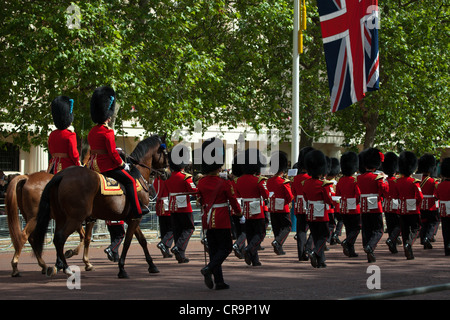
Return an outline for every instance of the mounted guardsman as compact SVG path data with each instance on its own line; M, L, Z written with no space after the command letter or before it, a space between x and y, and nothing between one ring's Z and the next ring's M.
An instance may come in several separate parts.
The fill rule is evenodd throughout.
M442 232L444 243L444 251L446 256L450 256L450 158L443 158L441 165L441 173L442 179L435 191L435 196L439 201L439 208L441 219L442 225Z
M66 96L59 96L53 100L51 104L51 110L54 123L57 129L51 132L48 139L48 149L52 157L48 167L47 172L54 174L70 166L74 166L81 165L79 158L79 153L77 149L77 144L76 133L68 129L73 121L73 108L74 100Z
M106 86L96 88L91 98L90 106L91 118L96 125L91 129L88 135L88 141L90 148L90 157L88 163L89 168L101 173L105 176L113 178L124 185L127 197L130 202L133 215L136 218L140 218L144 214L149 212L147 207L142 208L139 202L137 193L136 182L127 170L129 170L129 166L122 159L116 147L114 130L109 128L108 124L114 114L116 102L116 95L114 90L110 87Z
M214 285L216 290L224 289L228 289L229 285L225 283L222 271L222 264L232 251L231 220L229 206L231 206L235 215L241 216L241 208L237 200L235 191L231 182L219 176L219 173L225 161L225 151L223 143L220 139L215 138L211 138L202 143L202 172L203 176L198 183L199 200L203 208L202 223L203 229L206 230L206 239L208 244L210 261L201 271L204 278L205 283L208 288L212 289Z
M437 187L438 183L434 176L437 164L436 158L431 154L423 154L418 161L418 168L416 174L422 174L422 177L420 185L424 198L422 202L420 213L422 226L420 232L420 237L421 243L424 247L424 249L432 249L432 240L439 223L438 203L434 197L434 193Z
M399 199L399 212L401 231L405 255L408 260L414 259L412 248L414 242L419 233L421 227L420 214L420 210L423 199L423 195L420 186L420 180L410 177L416 171L418 164L418 160L414 153L408 151L404 151L399 156L399 169L400 177L395 180L395 184L393 197Z

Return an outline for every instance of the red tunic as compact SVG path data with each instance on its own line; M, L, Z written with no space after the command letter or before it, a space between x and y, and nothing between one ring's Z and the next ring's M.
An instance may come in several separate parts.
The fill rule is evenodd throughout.
M77 166L81 164L79 158L79 153L77 147L76 133L73 132L67 129L61 130L57 129L50 133L48 140L48 149L53 158L50 160L48 172L53 166L53 173L55 174L64 169L71 166Z
M98 124L91 129L88 135L88 142L90 146L91 152L90 158L88 164L89 168L101 173L115 169L123 165L123 161L116 149L116 147L114 131L103 124Z
M290 213L290 205L293 199L293 195L291 190L290 181L282 178L278 176L273 176L267 180L266 185L270 195L269 202L269 212L278 213Z
M389 190L389 186L387 182L383 178L383 176L376 174L372 172L367 172L362 174L357 177L357 181L361 194L361 213L382 213L382 198L387 194Z
M157 198L155 208L157 217L158 216L170 216L169 205L169 192L166 185L166 181L161 179L160 177L156 177L154 180L153 185L157 194Z
M204 209L204 213L202 217L202 224L205 229L230 229L231 225L229 209L229 204L237 215L241 215L241 209L236 198L236 194L230 181L221 178L217 176L206 175L199 180L198 185L198 189L201 203Z
M445 217L446 218L450 217L450 180L445 179L441 182L438 185L435 191L435 195L439 202L440 213L441 217Z
M394 195L394 191L395 185L394 187L396 177L388 177L387 180L389 186L389 190L385 195L383 203L383 208L384 212L397 213L398 213L398 200Z
M433 178L429 176L424 176L420 185L424 198L422 202L421 209L422 210L436 211L438 208L434 195L435 189L437 188L438 182Z
M306 214L306 202L304 202L303 197L303 187L304 181L311 178L307 173L300 173L294 177L294 181L292 183L292 190L295 201L295 209L294 213L297 214Z
M339 180L336 186L336 196L341 196L340 202L340 206L339 206L341 214L360 214L360 198L361 192L358 186L356 177L352 176L342 176Z
M242 198L243 204L243 213L246 219L265 219L264 210L264 204L263 200L269 198L269 191L267 190L266 181L263 177L256 176L256 175L245 174L238 178L237 183L237 188L239 193Z
M399 199L399 209L398 213L402 215L415 214L420 214L420 209L423 198L423 195L420 186L420 181L411 177L400 177L395 180L394 186L393 197Z
M192 207L190 201L190 196L198 191L197 188L193 182L191 175L184 172L178 171L174 171L171 175L166 181L166 186L168 190L169 194L169 210L172 212L192 212Z
M332 182L312 178L305 181L303 191L304 200L307 201L307 208L306 212L308 221L317 222L325 222L329 221L328 213L333 204L330 185L331 186Z

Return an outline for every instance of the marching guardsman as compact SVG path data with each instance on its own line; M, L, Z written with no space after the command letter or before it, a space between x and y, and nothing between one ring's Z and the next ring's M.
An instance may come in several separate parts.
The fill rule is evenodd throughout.
M309 259L307 252L307 239L306 235L308 230L308 226L306 218L306 203L303 198L303 185L306 180L311 178L306 171L306 167L304 162L304 158L306 154L315 149L311 147L305 147L300 150L298 158L297 167L297 174L294 178L292 184L292 190L294 198L294 213L296 217L296 236L298 257L299 261L308 261Z
M269 210L272 227L274 234L274 240L272 244L274 251L277 255L284 255L283 245L291 230L292 224L290 214L290 209L293 196L289 180L283 177L287 170L288 166L288 160L286 154L282 152L277 152L271 156L271 166L276 167L276 174L267 180L267 188L269 192Z
M170 249L173 243L173 230L171 216L169 208L169 193L166 185L166 181L159 176L158 176L153 180L153 185L158 196L155 206L156 214L158 217L159 226L160 230L160 241L157 245L161 252L164 258L169 258L173 256L170 252Z
M314 243L314 249L310 256L311 264L314 268L325 268L325 250L326 244L329 234L329 229L328 224L329 218L328 214L329 210L333 205L331 190L332 182L323 179L327 173L327 161L325 155L319 150L314 150L305 155L305 163L307 171L311 178L304 182L303 195L304 199L307 203L306 215L309 227Z
M435 195L439 202L439 209L441 218L442 228L442 232L444 243L444 251L446 256L450 256L450 158L444 158L442 161L440 170L442 179L435 191Z
M77 144L76 133L68 129L73 121L73 108L74 100L66 96L59 96L52 101L51 106L52 115L54 123L57 129L51 132L48 139L48 147L51 158L47 172L55 174L69 166L77 166L81 165L79 158L79 153L77 149Z
M174 240L174 246L171 251L179 263L186 263L190 260L184 255L191 236L195 229L194 224L192 207L190 201L190 196L196 194L198 190L192 180L192 176L184 171L188 165L190 158L188 148L181 144L179 144L172 149L169 155L169 165L172 172L170 177L166 180L166 184L169 194L169 210L171 215L172 221Z
M265 236L265 224L264 201L269 198L269 192L266 185L266 178L260 176L262 166L261 155L258 149L247 149L245 152L245 162L242 166L242 176L237 179L237 188L239 193L242 198L242 209L246 220L245 226L247 241L247 245L244 250L244 257L246 264L254 266L261 266L258 253L257 251Z
M408 151L404 151L399 156L399 169L400 177L395 180L395 184L393 197L399 199L399 212L401 231L405 255L408 260L414 259L412 248L414 242L419 233L421 227L420 214L420 210L423 199L423 195L420 186L420 181L411 177L412 174L416 171L418 164L418 160L414 153Z
M390 252L394 254L398 252L397 247L397 240L400 235L401 231L399 218L398 213L398 199L393 197L395 179L398 172L398 156L393 152L387 152L385 155L384 161L382 165L383 172L387 175L387 181L389 185L389 191L385 195L383 203L383 209L385 217L386 223L386 230L388 234L388 238L386 242L390 251Z
M342 245L344 254L349 257L357 257L358 255L355 251L354 245L361 229L360 198L361 193L357 183L357 179L355 175L359 165L359 160L358 155L354 152L350 151L344 153L341 157L340 161L341 171L343 175L339 180L336 187L336 196L341 197L340 200L339 210L346 230L346 239L343 240L341 244Z
M364 172L357 177L357 181L361 192L361 210L362 232L363 247L369 263L376 261L374 251L383 234L382 200L384 195L388 192L389 186L383 173L375 172L380 168L385 156L376 148L368 148L362 152L362 164Z
M334 207L333 211L329 213L330 219L329 225L330 233L330 237L328 242L332 245L342 243L339 239L342 230L343 224L342 218L340 212L340 206L339 201L333 199L336 196L336 188L337 182L336 178L337 178L341 170L340 166L339 159L332 157L334 158L330 158L330 167L326 179L329 181L333 182L333 185L331 186L332 192Z
M88 163L89 168L108 177L112 178L124 185L126 194L131 206L132 214L134 218L140 218L149 211L147 207L142 208L139 202L135 180L127 170L129 167L122 159L116 147L114 130L107 126L114 114L116 102L116 93L111 87L103 86L94 90L90 103L91 118L96 125L91 129L88 135L88 141L90 148L90 157Z
M424 198L422 202L420 213L422 226L420 232L421 243L424 247L424 249L432 249L432 245L431 241L434 235L436 226L438 225L439 217L438 208L438 204L434 196L435 190L438 184L437 180L433 178L437 164L436 158L431 154L425 154L419 158L418 165L417 174L422 174L422 177L420 185Z
M235 241L233 245L233 249L235 256L242 260L243 256L243 252L245 245L246 240L245 225L245 216L241 215L242 216L236 215L231 206L231 210L233 223L235 235ZM238 201L240 205L242 202L242 198L239 194L237 187L237 182L238 178L242 175L242 170L241 166L238 162L237 155L233 161L232 168L232 172L230 178L230 182L232 185Z
M232 251L231 220L229 206L233 209L234 214L241 216L241 208L236 198L236 194L230 181L218 176L225 161L225 151L223 143L220 139L213 138L205 141L202 145L202 172L203 176L198 183L199 200L203 209L202 221L203 229L206 230L206 238L208 243L210 262L201 270L206 286L211 289L215 286L215 290L228 289L229 285L225 283L222 271L222 264ZM208 160L208 155L210 159L215 159L212 163ZM212 150L207 146L214 146Z

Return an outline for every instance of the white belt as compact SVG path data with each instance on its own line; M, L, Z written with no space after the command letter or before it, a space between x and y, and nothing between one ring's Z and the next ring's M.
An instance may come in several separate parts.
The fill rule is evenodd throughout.
M210 220L211 216L212 210L216 208L227 207L228 205L228 203L221 203L217 204L213 204L213 205L210 209L207 215L207 224L209 225Z
M378 197L378 194L372 194L374 193L370 194L361 194L361 197Z
M450 201L442 201L441 199L440 204L440 208L441 210L445 209L445 216L450 216ZM441 216L442 214L444 212L441 212Z
M242 198L242 201L247 202L255 201L259 201L262 199L260 198Z

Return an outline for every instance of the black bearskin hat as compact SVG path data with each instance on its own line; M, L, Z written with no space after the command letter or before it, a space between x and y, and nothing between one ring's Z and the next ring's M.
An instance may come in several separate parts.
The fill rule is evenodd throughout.
M398 161L399 169L399 173L404 175L405 176L409 176L415 172L417 168L418 164L418 160L416 156L413 152L407 151L403 151L399 156L399 163Z
M246 149L245 152L245 161L243 165L242 166L242 170L243 174L261 174L261 169L266 165L261 161L263 157L263 156L259 150L257 149Z
M322 151L318 150L312 150L305 155L304 162L307 171L310 176L317 179L327 174L328 168L326 157Z
M51 110L54 123L57 128L61 130L67 129L73 121L73 100L66 96L57 96L51 103Z
M363 160L365 168L369 170L372 169L379 169L384 159L384 155L376 148L369 148L365 150L364 151L363 156Z
M236 155L233 160L232 167L232 173L235 177L239 177L243 174L242 169L242 164L239 164L238 162L238 158Z
M446 178L450 178L450 158L448 157L446 158L444 158L441 164L441 169L440 167L441 175L442 177Z
M330 168L328 174L328 176L333 177L335 177L340 173L341 169L339 161L340 160L334 157L333 157L331 158L330 159Z
M271 157L270 164L272 168L272 166L276 166L274 169L277 171L273 173L286 172L288 168L288 161L286 153L281 151L277 151L279 152L275 152Z
M219 139L214 137L203 142L202 147L202 162L201 171L204 175L220 168L225 164L225 150L223 142Z
M305 169L304 159L306 154L311 151L316 150L312 147L309 146L302 148L299 153L297 165L298 172L300 172Z
M90 105L91 118L94 123L101 124L105 122L106 120L114 115L116 100L115 90L110 87L106 86L102 86L94 90L94 92L91 98Z
M425 173L434 174L436 169L437 162L435 157L431 154L427 153L423 155L418 159L418 166L417 173Z
M396 173L398 172L398 156L393 152L387 152L385 155L384 161L382 165L382 169L385 174L392 177Z
M357 170L358 172L359 163L359 159L358 155L354 152L353 151L349 151L347 152L346 152L341 156L340 163L341 170L343 175L348 176L352 176Z
M185 168L189 165L190 157L189 151L188 147L182 144L177 144L177 145L173 147L171 151L169 152L168 159L170 169L174 171L180 171Z
M364 155L366 151L365 149L358 154L359 163L358 168L359 173L362 174L366 172L367 171L364 162Z

